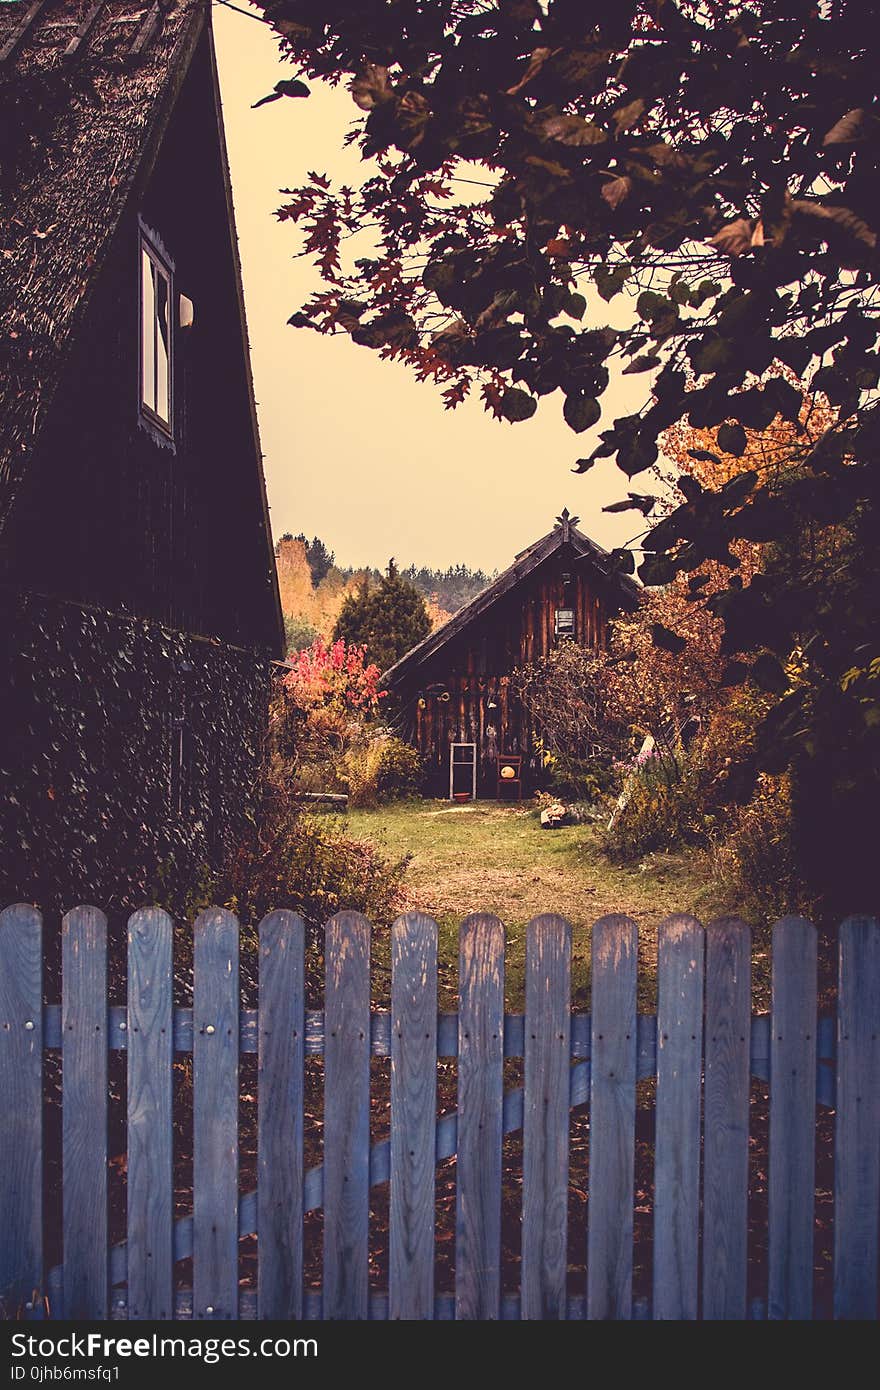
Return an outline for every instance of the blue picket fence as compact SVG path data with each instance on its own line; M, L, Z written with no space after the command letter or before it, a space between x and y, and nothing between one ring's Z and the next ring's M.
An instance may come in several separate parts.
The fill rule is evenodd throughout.
M684 1319L811 1318L816 1311L814 1265L817 1111L834 1110L833 1317L877 1317L880 1162L880 922L852 917L840 926L837 1018L817 1015L817 938L810 922L788 917L774 927L771 1013L752 1013L750 931L741 921L672 916L659 928L657 1015L637 1013L637 927L625 916L606 917L592 927L592 1013L571 1009L571 926L559 916L538 916L526 928L525 1014L504 1013L505 930L497 917L476 913L461 925L458 1014L437 1013L437 925L423 914L406 914L392 926L391 1010L370 1009L370 924L357 913L339 913L325 927L323 1011L307 1010L305 928L289 910L270 913L259 927L259 1008L241 1007L238 921L230 911L210 908L194 923L192 1007L173 1005L173 923L161 908L144 908L128 920L127 1006L108 1004L107 919L96 907L74 909L62 921L62 1003L42 1001L43 924L35 907L15 904L0 914L0 1211L0 1294L7 1317L126 1318ZM651 1293L633 1297L637 1086L654 1081ZM49 1149L43 1131L46 1058L61 1053L62 1260L48 1267L43 1211ZM755 1078L769 1085L768 1209L758 1297L749 1234L751 1088ZM126 1061L125 1240L110 1243L108 1175L108 1061L119 1052ZM192 1210L174 1216L174 1067L192 1061ZM522 1134L517 1220L521 1225L519 1289L505 1291L502 1280L504 1136ZM436 1165L455 1156L454 1294L436 1291ZM241 1191L239 1149L241 1057L257 1057L257 1187ZM588 1211L581 1230L569 1226L571 1110L589 1106ZM323 1162L305 1168L306 1066L323 1056ZM376 1288L370 1272L370 1192L389 1183L387 1288ZM390 1134L370 1145L371 1057L390 1058ZM323 1215L320 1289L304 1275L304 1222L319 1208ZM437 1115L438 1063L456 1059L456 1106ZM257 1237L257 1287L240 1286L242 1240ZM586 1286L572 1290L568 1256L573 1238L586 1249ZM505 1060L522 1058L521 1083L505 1089Z

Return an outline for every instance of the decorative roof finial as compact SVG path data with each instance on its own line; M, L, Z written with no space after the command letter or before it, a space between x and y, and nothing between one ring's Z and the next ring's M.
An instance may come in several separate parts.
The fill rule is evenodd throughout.
M557 526L562 529L563 537L563 541L566 542L570 540L571 528L579 522L580 517L570 515L569 510L565 507L557 518Z

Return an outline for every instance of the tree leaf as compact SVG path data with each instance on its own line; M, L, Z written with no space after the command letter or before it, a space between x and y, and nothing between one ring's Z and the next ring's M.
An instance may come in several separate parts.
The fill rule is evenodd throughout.
M687 644L685 639L672 631L664 625L658 622L651 625L651 636L654 645L673 654L678 654L685 649Z
M566 422L572 430L578 433L583 432L598 421L601 415L601 407L596 397L576 395L569 395L566 400L563 409L563 415Z
M587 304L585 297L579 293L573 292L568 294L562 305L562 312L577 320L581 320L586 310Z
M661 359L657 354L643 354L632 360L623 370L621 375L638 374L655 368L660 365Z
M531 54L526 68L523 75L517 83L506 89L506 95L512 96L517 94L540 72L553 50L548 47L537 47Z
M297 79L285 79L275 84L274 91L252 104L252 109L256 109L266 104L280 99L285 96L302 98L310 96L310 88L304 83Z
M616 111L613 118L618 133L622 133L635 125L647 109L647 103L644 98L638 97Z
M595 270L593 277L598 293L602 299L608 302L620 291L631 273L631 266L627 263L622 263L610 268L600 264Z
M773 694L782 695L788 691L790 684L788 677L778 659L771 654L765 652L758 656L751 668L750 674L752 679L760 688Z
M741 425L726 423L719 428L716 437L719 449L723 452L736 457L742 456L747 446L747 434Z
M539 128L544 137L570 147L589 146L606 142L609 136L602 128L578 115L567 114L549 116L542 121Z
M537 408L537 399L526 392L514 386L506 390L501 400L500 408L504 418L511 422L519 422L530 418L534 415Z
M742 254L751 248L754 223L750 219L740 218L726 226L709 239L709 244L724 254L736 257Z
M656 496L628 493L628 498L602 507L602 511L608 513L619 513L635 509L640 510L644 516L648 515L655 505L657 500Z
M368 62L360 73L351 83L349 89L355 103L360 109L368 111L393 99L393 91L390 84L387 67Z
M836 122L826 134L822 142L824 148L836 145L852 144L861 139L863 133L862 129L865 113L863 108L855 108L847 113Z
M616 209L630 193L632 188L632 179L627 176L619 176L604 184L601 190L601 196L612 210Z

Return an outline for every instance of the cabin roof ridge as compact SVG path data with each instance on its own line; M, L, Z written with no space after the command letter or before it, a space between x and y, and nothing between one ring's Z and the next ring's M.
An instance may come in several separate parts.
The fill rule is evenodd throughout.
M570 516L565 508L553 528L516 556L511 564L443 624L402 656L382 674L382 683L393 684L407 670L433 655L502 597L513 589L545 560L565 545L570 545L580 559L592 561L605 580L614 584L630 599L639 592L639 586L627 576L607 572L600 563L610 554L577 527L578 518Z

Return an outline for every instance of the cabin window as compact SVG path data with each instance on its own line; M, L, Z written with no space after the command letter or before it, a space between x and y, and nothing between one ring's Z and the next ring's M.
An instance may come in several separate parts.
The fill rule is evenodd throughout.
M574 610L570 608L560 608L555 611L555 635L557 638L561 636L574 636L575 628L575 619Z
M170 435L172 431L172 325L171 314L172 294L171 271L152 244L142 233L140 251L141 289L140 294L141 318L140 370L141 388L141 408L144 415Z

